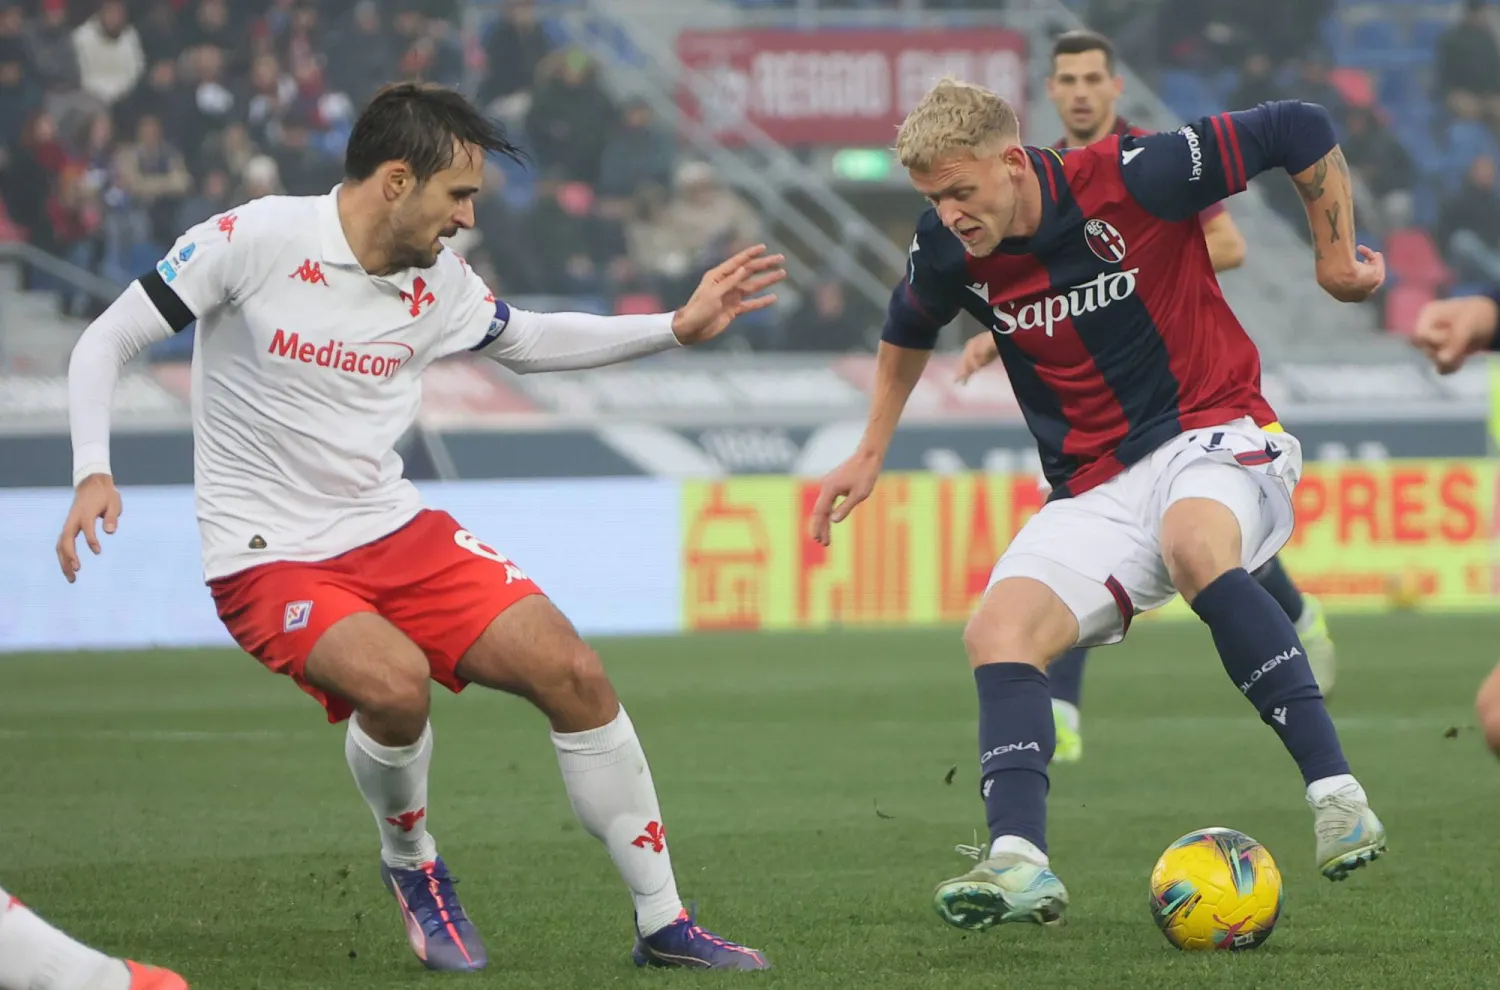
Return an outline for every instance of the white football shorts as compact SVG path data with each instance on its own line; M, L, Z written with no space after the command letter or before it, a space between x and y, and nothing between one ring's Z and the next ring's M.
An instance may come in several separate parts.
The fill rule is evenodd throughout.
M1081 629L1077 646L1087 647L1120 642L1134 615L1163 606L1176 594L1161 553L1161 521L1168 507L1183 498L1206 498L1225 504L1240 521L1244 566L1252 571L1271 559L1287 543L1294 526L1292 493L1303 469L1300 441L1277 428L1262 430L1248 417L1219 426L1193 430L1178 436L1110 480L1075 497L1048 503L1021 528L992 571L990 584L1009 577L1029 577L1048 585L1073 612Z

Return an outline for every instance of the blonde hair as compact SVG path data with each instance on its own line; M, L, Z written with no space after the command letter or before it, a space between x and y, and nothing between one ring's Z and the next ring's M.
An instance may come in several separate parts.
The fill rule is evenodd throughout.
M903 168L920 170L930 169L938 160L955 153L975 155L997 149L1006 142L1020 139L1017 113L1005 99L985 88L946 75L925 95L907 116L898 131L895 150Z

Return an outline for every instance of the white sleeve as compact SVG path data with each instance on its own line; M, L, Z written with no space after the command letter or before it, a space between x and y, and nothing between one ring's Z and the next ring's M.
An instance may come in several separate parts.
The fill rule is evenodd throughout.
M539 313L510 308L500 301L497 306L497 319L502 325L498 335L476 350L520 374L594 368L643 357L681 346L672 329L673 313L618 316L600 316L583 313Z
M469 269L454 320L454 351L465 350L481 353L520 374L594 368L638 358L682 346L672 330L673 313L605 317L586 313L538 313L512 308L489 291L482 279Z
M175 332L223 304L239 297L252 268L248 242L250 235L238 211L229 211L189 228L176 242L151 273L141 277L140 281L152 303Z
M68 376L68 404L74 460L73 482L75 486L89 474L111 473L109 441L112 399L119 372L129 361L151 344L169 338L174 332L138 282L132 283L81 335L71 355Z

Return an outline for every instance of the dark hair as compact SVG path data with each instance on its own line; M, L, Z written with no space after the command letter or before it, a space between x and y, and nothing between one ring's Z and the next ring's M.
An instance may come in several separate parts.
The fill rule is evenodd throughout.
M1084 30L1077 30L1064 33L1055 39L1052 51L1052 59L1054 71L1058 56L1085 53L1091 51L1103 52L1107 71L1113 76L1115 70L1115 58L1114 47L1108 38L1096 32Z
M383 86L371 99L355 123L346 147L344 171L346 178L357 182L370 177L380 165L394 160L406 163L420 183L452 165L456 141L479 146L488 152L499 153L521 164L526 155L507 138L503 126L489 119L456 90L430 83L402 82Z

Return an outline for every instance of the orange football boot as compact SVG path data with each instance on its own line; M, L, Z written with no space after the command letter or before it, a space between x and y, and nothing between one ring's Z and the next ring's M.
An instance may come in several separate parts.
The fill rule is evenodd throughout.
M126 965L131 977L130 990L189 990L189 984L178 974L163 969L142 965L126 959Z

